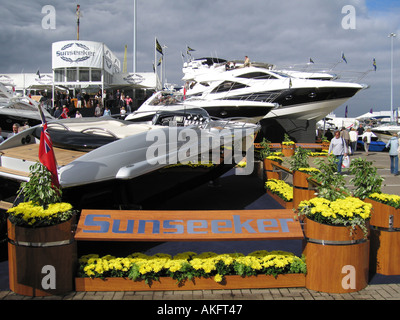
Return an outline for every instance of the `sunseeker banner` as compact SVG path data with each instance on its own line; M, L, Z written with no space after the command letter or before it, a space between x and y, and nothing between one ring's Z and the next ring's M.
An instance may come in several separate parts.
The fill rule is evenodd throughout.
M98 42L88 41L75 41L66 41L56 42L52 44L52 65L53 69L67 67L84 67L103 68L103 44Z

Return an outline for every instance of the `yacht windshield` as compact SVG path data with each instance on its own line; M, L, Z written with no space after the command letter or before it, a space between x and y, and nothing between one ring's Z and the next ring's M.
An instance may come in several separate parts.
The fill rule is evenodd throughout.
M212 93L226 92L227 91L233 90L240 89L248 87L247 85L240 83L229 81L225 81L212 90Z
M262 72L249 72L251 73L247 73L237 76L239 78L254 79L258 80L265 79L277 79L277 77L271 74Z

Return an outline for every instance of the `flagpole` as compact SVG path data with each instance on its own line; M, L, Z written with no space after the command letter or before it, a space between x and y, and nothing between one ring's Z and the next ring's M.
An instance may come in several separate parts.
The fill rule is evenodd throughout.
M136 69L137 59L136 55L137 47L137 4L136 0L134 0L134 30L133 49L133 73L136 73Z
M397 35L394 33L390 33L388 37L392 38L391 39L391 122L395 121L394 120L393 113L393 40Z
M157 49L156 51L157 43L157 37L155 37L154 50L154 68L156 76L156 89L158 86L158 81L157 64Z
M80 5L77 5L76 13L77 17L77 40L79 40L79 33L80 17Z

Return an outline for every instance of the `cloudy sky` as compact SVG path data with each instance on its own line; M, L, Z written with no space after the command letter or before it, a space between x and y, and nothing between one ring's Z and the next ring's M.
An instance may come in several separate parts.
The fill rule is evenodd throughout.
M312 58L316 65L331 66L341 60L341 52L345 54L347 64L343 61L336 66L335 71L360 76L365 72L369 71L360 82L371 86L348 101L349 117L357 116L370 111L390 111L391 97L391 42L390 33L399 33L393 40L394 50L394 109L400 108L400 81L399 76L400 64L400 0L273 0L137 0L137 72L151 72L154 58L154 38L167 47L164 51L167 81L182 85L182 54L188 46L196 50L191 54L196 58L211 56L229 59L242 59L247 54L252 61L266 62L281 66L304 64ZM133 21L134 9L133 0L81 0L77 1L49 0L0 0L1 9L0 16L0 73L36 72L39 68L41 73L51 72L51 44L57 41L77 39L75 5L81 5L80 40L103 41L123 62L125 45L128 45L128 72L133 70ZM47 4L55 8L55 29L43 29L43 22L48 12L43 9ZM344 116L345 104L335 111L337 116ZM373 71L372 60L376 58L377 72Z

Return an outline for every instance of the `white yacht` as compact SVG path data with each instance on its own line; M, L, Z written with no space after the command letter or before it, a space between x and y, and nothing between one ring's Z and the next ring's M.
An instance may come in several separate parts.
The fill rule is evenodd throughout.
M212 99L193 97L188 98L181 92L165 90L157 92L143 103L138 110L126 116L125 120L138 122L139 121L151 121L154 115L160 111L184 110L194 108L203 108L211 117L227 119L234 119L238 121L243 121L252 123L256 123L272 110L279 106L273 102L259 101L255 101L243 99ZM196 118L191 120L195 122Z
M207 100L226 100L262 102L272 102L280 106L270 111L264 118L281 118L318 121L334 110L367 86L356 83L344 81L338 81L338 76L331 73L300 72L292 70L276 70L274 65L269 64L253 63L248 67L243 67L243 62L237 61L230 62L222 59L215 61L211 58L201 58L185 64L183 68L184 75L183 79L186 83L186 94L188 103L192 98Z
M400 134L400 126L398 123L394 122L392 123L384 123L378 126L374 127L371 128L371 130L378 138L380 140L386 143L392 138L394 132Z
M31 126L33 126L41 123L41 119L38 110L37 102L33 100L28 97L19 97L14 95L11 91L7 89L6 85L0 83L0 127L2 130L2 135L5 139L8 134L12 132L13 123L17 123L22 126L23 126L26 121ZM44 111L47 119L51 120L53 117L46 111Z
M253 124L211 119L205 110L199 109L172 112L158 112L151 123L134 123L109 117L93 118L74 118L48 121L48 132L51 137L58 167L58 176L64 200L70 202L77 208L126 208L145 205L184 191L216 178L230 169L243 158L243 153L253 146L254 136L261 127ZM0 184L12 186L17 189L20 182L29 180L29 167L38 161L38 153L41 131L41 124L23 131L0 144ZM197 170L190 166L187 171L187 163L199 162L208 164ZM194 123L191 119L199 119Z

